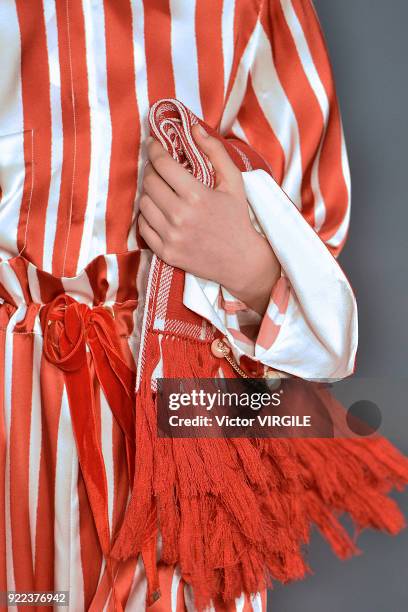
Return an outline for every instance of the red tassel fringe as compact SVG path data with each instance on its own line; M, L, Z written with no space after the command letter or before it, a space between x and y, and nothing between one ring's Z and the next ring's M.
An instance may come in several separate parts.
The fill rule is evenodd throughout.
M359 552L354 541L339 522L339 515L349 513L358 531L368 527L396 534L405 526L404 519L397 505L387 494L392 487L401 490L408 482L408 460L384 438L354 439L157 439L155 399L151 389L151 378L162 355L164 378L209 378L217 376L217 370L222 364L225 376L236 376L228 364L213 357L208 344L149 332L145 369L136 402L136 471L133 492L122 529L112 552L120 560L136 555L158 524L162 538L162 561L180 566L182 578L192 585L197 610L201 610L217 597L228 603L243 592L251 594L270 586L272 578L284 582L303 578L310 570L303 558L302 550L308 542L311 525L315 524L341 559Z

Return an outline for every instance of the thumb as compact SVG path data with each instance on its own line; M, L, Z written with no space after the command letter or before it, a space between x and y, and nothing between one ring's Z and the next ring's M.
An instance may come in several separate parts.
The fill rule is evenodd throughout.
M229 191L235 191L242 181L241 173L239 169L234 163L228 153L221 141L207 132L203 126L197 124L192 127L192 132L195 142L199 147L209 158L214 168L216 175L216 186Z

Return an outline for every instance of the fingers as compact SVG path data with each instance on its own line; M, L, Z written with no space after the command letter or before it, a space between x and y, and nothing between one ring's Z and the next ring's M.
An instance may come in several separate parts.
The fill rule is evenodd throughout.
M182 198L187 198L191 191L205 190L205 187L196 179L167 152L160 143L153 139L148 139L147 146L147 150L150 161L156 171L173 190Z
M158 233L149 225L147 221L141 213L138 218L138 225L140 234L147 244L150 249L156 254L160 257L160 253L162 253L163 249L163 242L160 237Z
M179 203L179 199L177 195L169 185L165 181L156 170L150 161L145 167L143 179L143 190L157 206L165 217L171 218Z
M197 144L200 148L209 158L215 170L217 179L215 187L219 187L222 183L228 190L235 189L242 181L242 177L239 168L235 165L227 151L220 140L208 134L203 127L198 124L192 127L193 136Z
M152 229L162 238L164 237L168 223L163 213L148 194L144 192L141 196L139 203L139 209L141 214L147 222Z

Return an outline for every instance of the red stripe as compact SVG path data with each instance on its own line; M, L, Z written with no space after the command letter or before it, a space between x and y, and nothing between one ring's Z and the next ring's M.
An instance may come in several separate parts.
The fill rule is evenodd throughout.
M104 610L105 606L109 599L112 592L109 576L105 565L103 574L101 580L100 580L91 602L86 607L87 612L100 612L100 610Z
M116 534L122 522L130 488L127 473L126 451L123 434L115 419L113 417L112 430L113 469L111 476L114 481L114 494L113 505L112 528L112 533Z
M319 147L323 129L323 116L318 102L303 68L292 36L286 21L281 5L277 2L273 4L273 9L269 17L269 23L264 24L268 33L273 50L273 56L279 78L286 95L293 109L298 124L303 171L301 192L302 198L302 214L310 224L314 226L314 207L315 199L311 184L311 175L316 155Z
M29 4L24 0L17 0L16 5L20 29L22 53L21 71L24 126L27 131L24 134L24 154L26 162L26 173L17 234L18 251L22 250L27 237L27 244L23 255L42 268L46 212L48 201L51 173L51 122L49 69L45 27L42 0L32 0ZM35 167L32 196L31 193L32 163ZM33 130L33 143L31 130Z
M224 61L222 43L222 18L223 0L213 0L209 2L205 0L196 0L195 26L198 63L200 97L204 120L211 126L216 126L221 120L224 95Z
M175 85L171 51L171 21L169 0L144 0L144 20L145 48L149 103L151 104L160 98L167 97L175 97Z
M7 436L5 428L5 419L4 392L0 392L0 397L0 592L7 591L7 572L6 543L5 510L5 476L6 464L7 442ZM2 329L0 332L0 387L3 391L5 382L4 378L5 362L5 344L6 334ZM0 305L0 312L5 309L5 305ZM0 320L2 322L2 314ZM12 562L9 558L8 562Z
M109 577L105 567L102 577L99 583L93 599L89 608L87 608L88 612L98 612L105 608L108 601L107 612L116 612L114 604L120 602L124 608L131 592L132 584L137 567L138 559L134 557L119 563L117 570L115 582L115 599L113 593L111 586ZM137 588L140 587L140 581Z
M61 81L61 97L63 132L64 137L60 195L57 225L53 255L52 268L55 276L75 276L82 235L87 199L90 163L90 112L88 98L88 89L84 17L82 11L82 4L80 0L68 0L56 3Z
M100 397L101 389L99 380L96 374L94 361L89 353L87 353L88 363L92 384L93 390L94 404L95 424L95 428L97 435L99 445L102 451L102 426L101 403L101 399Z
M1 283L0 284L0 296L4 301L6 303L13 306L14 307L16 307L16 303L12 296L11 295L7 290L5 286Z
M234 53L230 77L224 102L224 110L236 79L239 66L243 55L257 22L259 14L259 8L258 3L249 2L246 0L236 0L235 5L234 22L232 30L233 34L233 45ZM211 95L211 89L210 89L207 95Z
M28 265L28 261L17 257L9 261L11 267L15 273L18 280L19 285L22 291L24 301L28 304L32 301L29 286L27 274Z
M34 590L34 579L29 506L29 472L30 428L32 401L33 353L34 336L30 334L14 334L13 340L12 394L11 401L10 452L10 510L11 530L15 586L17 591L27 591Z
M141 251L136 251L131 253L121 254L117 255L118 271L118 288L116 298L117 303L130 299L138 300L138 295L136 283L137 281L137 273L140 263Z
M42 392L41 397L41 422L42 420L40 471L39 479L35 555L35 587L36 591L45 590L54 590L54 554L55 488L56 459L58 435L58 428L60 416L63 388L63 377L61 371L54 367L43 357L41 361L40 379Z
M149 105L161 98L174 98L176 95L174 74L171 50L171 20L169 0L143 0L144 14L145 65L146 66ZM136 234L137 244L145 249L147 245L140 235L138 224L136 226Z
M84 584L84 610L88 610L90 604L96 590L102 565L102 552L100 548L99 542L84 482L80 469L78 475L78 487L77 485L79 504L80 528L80 544L82 572Z
M283 181L285 168L285 154L280 142L271 128L258 101L253 87L251 74L249 75L247 88L245 96L245 100L240 110L237 118L247 137L249 142L256 152L262 156L270 165L274 178L280 185Z
M101 255L92 260L86 267L86 273L94 295L93 304L94 305L105 302L108 289L107 272L107 266L105 257Z
M329 103L329 118L324 142L321 154L319 172L319 179L321 191L326 204L327 212L326 219L319 233L323 240L327 240L335 233L342 222L347 211L349 200L349 195L342 169L342 129L339 106L328 50L321 27L313 7L298 0L292 0L293 7L300 22L314 63L325 90Z
M36 271L38 282L40 289L41 300L44 304L50 301L57 295L64 292L64 287L62 282L60 278L55 277L49 273L37 269Z
M111 116L112 134L111 156L106 216L106 247L108 253L122 252L127 250L127 238L132 219L137 186L138 164L140 141L140 123L135 86L135 72L131 5L129 0L116 0L112 2L104 1L105 18L107 77L107 85Z

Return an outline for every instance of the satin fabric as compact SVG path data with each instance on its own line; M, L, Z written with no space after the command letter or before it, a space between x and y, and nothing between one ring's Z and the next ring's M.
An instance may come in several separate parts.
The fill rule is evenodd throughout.
M177 96L199 116L224 134L246 139L269 162L276 182L334 254L340 252L347 233L350 203L348 167L338 106L324 40L310 0L263 0L210 2L206 0L125 0L84 2L80 0L5 0L0 3L0 227L1 418L0 573L1 589L71 588L71 609L84 610L94 601L101 610L110 598L109 584L79 464L63 371L44 358L38 308L63 292L91 308L99 304L113 306L123 348L130 368L139 350L142 308L151 253L140 248L137 232L137 212L146 152L143 143L148 134L147 115L150 104L161 97ZM296 357L293 345L295 337L307 331L301 302L313 305L312 295L300 294L295 317L285 311L290 288L287 279L270 303L267 341L270 349L277 338L275 362L302 373L313 356L327 355L326 342L313 332L327 330L314 324L307 346ZM106 396L91 365L98 429L106 469L110 528L116 530L128 492L126 449ZM244 334L250 325L259 330L260 318L222 292L220 304L211 295L209 318L216 316L220 330L233 329L234 341L254 357L256 337ZM138 560L121 568L119 582L123 598L130 610L144 606L146 582ZM173 612L187 591L174 570L166 596ZM208 296L200 290L196 310L208 309ZM347 362L348 344L338 363Z

